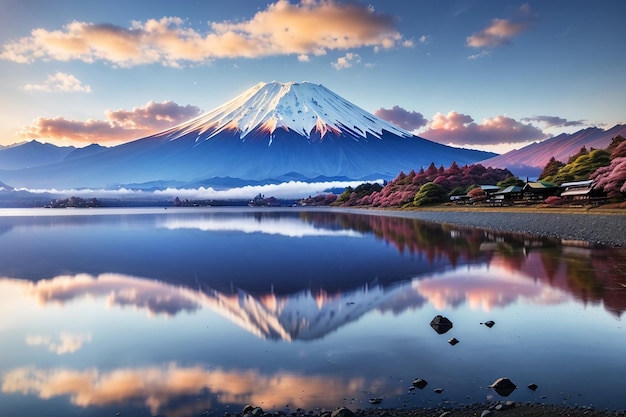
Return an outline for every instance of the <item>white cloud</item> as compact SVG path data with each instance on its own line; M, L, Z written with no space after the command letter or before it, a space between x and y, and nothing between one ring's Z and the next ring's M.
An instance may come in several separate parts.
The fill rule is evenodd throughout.
M355 187L363 183L363 181L333 181L314 183L309 183L297 181L284 182L286 183L238 187L220 191L210 187L202 187L194 189L170 188L157 191L144 191L121 188L116 190L96 189L33 189L19 188L14 191L25 191L33 193L50 193L54 195L104 198L110 198L123 196L128 198L137 197L144 198L173 199L177 196L181 199L219 199L223 200L236 199L250 200L260 193L268 197L291 199L302 198L312 195L323 194L326 190L334 188L342 189L349 186ZM381 179L373 182L382 182Z
M337 61L331 64L336 70L340 70L349 68L353 66L353 63L360 63L361 59L360 55L356 54L357 53L348 52L345 56L338 58Z
M44 82L40 84L27 84L22 87L26 91L51 92L80 92L91 93L91 87L88 85L83 85L82 82L73 75L60 72L56 72L55 74L48 76Z

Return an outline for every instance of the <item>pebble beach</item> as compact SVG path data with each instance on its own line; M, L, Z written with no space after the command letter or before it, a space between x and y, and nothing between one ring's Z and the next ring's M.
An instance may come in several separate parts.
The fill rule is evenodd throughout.
M626 210L605 210L597 209L593 210L577 209L572 210L527 208L523 209L508 208L476 207L467 208L443 207L439 208L416 210L376 210L376 214L381 214L456 225L490 229L499 231L527 233L533 235L545 236L569 240L576 240L601 245L626 247ZM371 209L358 210L354 212L373 213Z

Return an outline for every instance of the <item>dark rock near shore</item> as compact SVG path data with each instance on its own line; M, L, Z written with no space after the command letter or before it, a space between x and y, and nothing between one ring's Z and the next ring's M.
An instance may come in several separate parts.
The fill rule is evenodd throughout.
M433 319L430 324L431 327L439 334L443 334L450 330L453 326L453 323L447 318L440 315L436 315Z
M412 383L413 387L415 387L419 389L421 389L425 388L428 384L429 383L425 380L421 378L415 378Z
M490 387L494 389L498 394L505 397L511 394L517 387L510 379L503 377L496 380Z
M454 346L459 343L459 340L455 338L452 338L448 340L448 343L453 346Z
M349 409L344 407L340 407L331 413L331 417L354 417L354 413Z

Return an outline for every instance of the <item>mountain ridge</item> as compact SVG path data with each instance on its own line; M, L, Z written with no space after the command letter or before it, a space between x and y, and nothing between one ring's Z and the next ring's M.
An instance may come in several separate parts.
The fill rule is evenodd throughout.
M606 130L596 127L585 128L571 134L564 133L540 142L536 142L527 146L481 161L483 165L498 168L507 168L518 176L537 176L553 155L556 160L566 163L570 157L578 152L583 145L588 149L605 149L611 142L612 138L619 135L626 136L626 124L618 124ZM524 161L523 165L520 161Z

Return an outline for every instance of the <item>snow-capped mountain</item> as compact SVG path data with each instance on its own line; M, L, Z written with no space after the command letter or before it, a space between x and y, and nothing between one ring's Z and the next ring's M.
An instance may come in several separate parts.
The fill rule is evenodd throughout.
M0 166L0 179L16 187L58 188L79 187L115 187L126 184L155 186L175 183L186 187L213 186L217 180L223 183L225 178L235 179L240 184L276 183L292 180L307 181L332 180L370 180L395 178L399 172L428 166L431 162L448 167L454 160L459 164L470 164L496 155L486 152L450 147L415 136L367 112L320 85L308 83L272 83L258 84L229 102L190 121L151 136L82 156L78 155L53 164L17 170L7 170Z
M197 135L196 141L207 140L225 131L237 132L241 140L256 135L266 135L270 147L276 130L292 131L312 141L322 140L329 134L352 137L354 139L367 139L369 135L381 139L385 130L400 137L410 138L414 135L374 116L342 98L323 86L306 82L300 83L289 82L285 83L272 82L258 84L226 104L195 119L164 132L171 140L191 134Z

